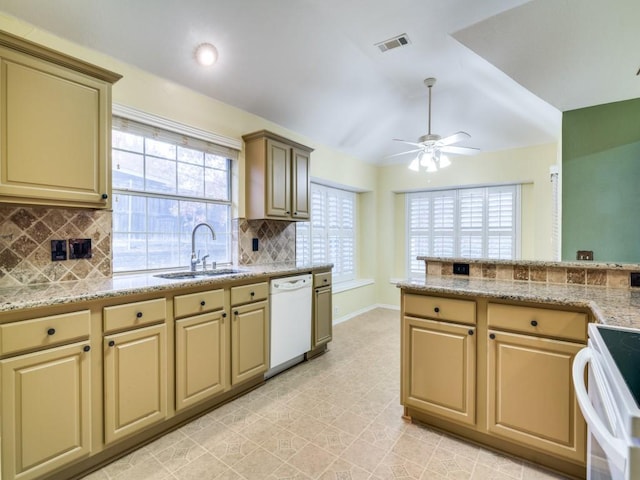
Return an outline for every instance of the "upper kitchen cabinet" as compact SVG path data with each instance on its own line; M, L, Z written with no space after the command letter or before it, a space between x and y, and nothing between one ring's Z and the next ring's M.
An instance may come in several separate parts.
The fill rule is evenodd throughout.
M98 208L110 208L111 90L111 85L121 77L114 73L0 31L0 202Z
M246 201L246 219L310 220L309 188L310 174L310 156L312 149L265 130L242 136L245 143Z

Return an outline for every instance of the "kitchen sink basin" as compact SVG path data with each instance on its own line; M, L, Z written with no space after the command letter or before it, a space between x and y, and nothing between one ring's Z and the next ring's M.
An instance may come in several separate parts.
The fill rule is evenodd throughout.
M234 274L243 273L245 270L240 270L228 268L219 269L204 271L194 271L196 272L188 271L172 272L153 275L160 278L169 279L188 279L204 277L212 277L224 275L230 275Z

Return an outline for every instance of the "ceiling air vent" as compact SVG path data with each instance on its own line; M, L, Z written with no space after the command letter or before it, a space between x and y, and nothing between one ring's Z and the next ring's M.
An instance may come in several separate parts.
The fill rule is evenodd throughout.
M381 52L385 52L392 49L405 46L411 43L409 38L406 34L402 34L387 40L374 44L379 48Z

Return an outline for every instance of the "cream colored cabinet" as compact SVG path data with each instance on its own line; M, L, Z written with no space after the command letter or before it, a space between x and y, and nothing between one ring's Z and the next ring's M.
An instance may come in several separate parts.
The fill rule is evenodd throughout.
M231 385L236 385L266 372L269 367L269 341L270 337L268 291L268 284L265 282L231 288L232 319L231 332Z
M40 351L18 355L0 360L0 370L2 377L1 407L2 425L2 479L34 479L91 454L91 353L88 340L90 329L88 310L65 315L47 317L2 325L3 354L36 349ZM51 346L83 337L87 340L60 346Z
M487 369L488 395L488 429L491 433L573 461L584 463L586 451L586 425L577 403L571 377L573 359L586 341L586 314L498 304L488 304L488 365ZM518 333L502 331L497 328L508 328ZM561 338L546 338L542 335L550 335Z
M104 358L104 391L105 443L109 444L162 420L167 416L167 360L166 327L164 323L157 325L147 326L105 336L103 340ZM103 309L105 325L112 324L121 314L123 319L117 323L131 328L136 320L144 320L157 311L160 304L164 305L164 299L147 302L139 302L111 307ZM129 312L137 312L126 322Z
M228 370L229 366L229 320L225 307L225 290L218 289L192 294L176 296L174 300L175 331L176 393L176 410L180 410L228 390L229 386Z
M246 203L246 218L251 219L309 220L310 216L309 187L310 183L310 156L312 149L267 131L259 131L242 137L245 143Z
M0 167L0 201L4 202L101 208L110 208L111 90L111 86L120 76L8 34L0 33Z
M312 349L316 349L320 346L329 342L332 340L332 301L331 272L314 273L313 319L312 340Z
M406 295L403 300L404 306L404 314L402 318L402 405L414 408L465 424L476 424L476 331L475 302L471 301L422 296ZM464 321L467 325L432 319L439 316Z

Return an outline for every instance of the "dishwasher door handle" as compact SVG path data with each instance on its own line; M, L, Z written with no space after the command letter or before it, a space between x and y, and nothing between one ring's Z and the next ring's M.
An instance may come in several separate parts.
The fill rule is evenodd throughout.
M274 282L274 289L280 291L289 291L301 289L306 287L307 281L306 279L299 279L301 280L288 281L280 282Z

